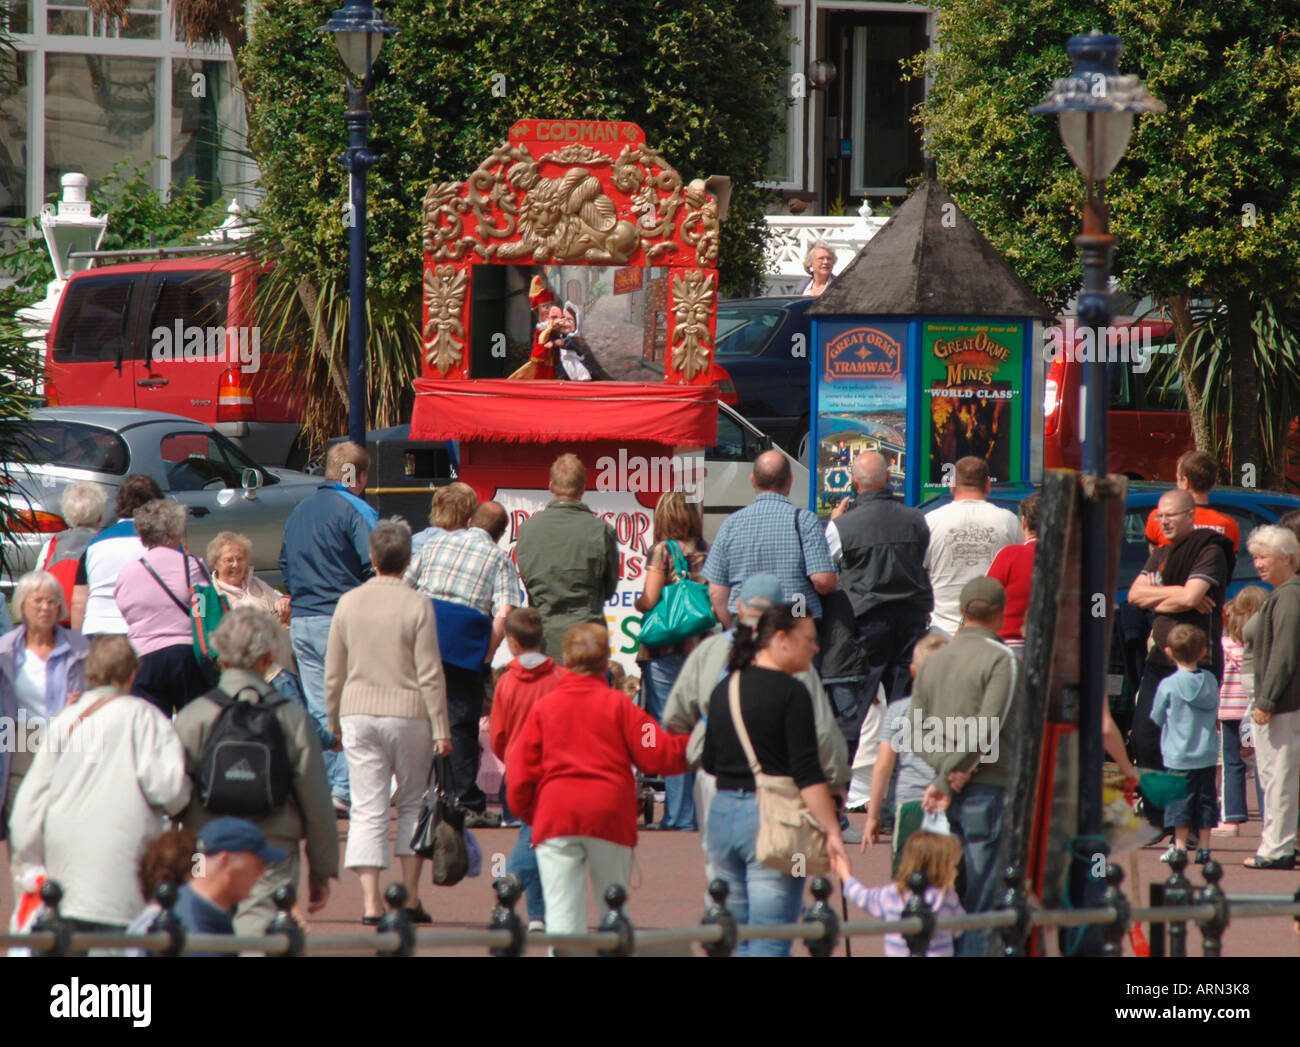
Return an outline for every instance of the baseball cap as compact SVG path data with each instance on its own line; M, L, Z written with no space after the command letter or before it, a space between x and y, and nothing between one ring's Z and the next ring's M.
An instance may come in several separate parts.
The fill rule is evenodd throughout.
M962 588L959 597L959 606L964 616L983 619L1005 608L1006 600L1006 592L1002 584L995 579L983 576L970 579Z
M738 597L738 602L746 605L752 610L760 612L770 606L783 602L783 592L780 580L773 574L760 573L749 576L742 585Z
M243 819L228 816L214 819L202 827L197 836L200 851L208 855L224 852L248 852L256 855L269 865L282 861L288 854L282 849L268 844L260 830L252 823Z

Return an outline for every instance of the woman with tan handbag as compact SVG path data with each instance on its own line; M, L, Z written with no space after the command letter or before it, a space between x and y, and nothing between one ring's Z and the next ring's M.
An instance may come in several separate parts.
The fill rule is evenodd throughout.
M717 793L710 807L707 839L710 862L729 886L728 908L741 924L781 924L797 920L805 878L825 872L836 857L846 856L833 800L819 757L810 694L792 675L808 669L817 650L817 631L812 618L793 615L790 604L769 607L753 629L740 624L736 629L728 675L711 696L702 765L717 778ZM789 941L753 940L741 943L736 955L788 956Z

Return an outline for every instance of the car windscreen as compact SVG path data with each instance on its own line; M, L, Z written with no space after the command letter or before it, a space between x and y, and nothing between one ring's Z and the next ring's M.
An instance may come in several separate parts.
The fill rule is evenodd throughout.
M265 486L278 481L273 475L259 467L232 443L214 431L197 429L167 433L159 441L159 453L165 467L169 486L172 491L198 491L212 489L234 489L242 486L242 477L245 470L252 469L258 472Z
M716 355L735 357L756 356L762 353L775 332L785 319L785 312L778 308L763 309L748 307L729 307L724 303L717 306Z
M131 458L126 443L116 432L95 426L76 422L38 419L30 421L19 430L14 443L14 459L18 462L34 465L48 465L88 470L116 475L126 475Z

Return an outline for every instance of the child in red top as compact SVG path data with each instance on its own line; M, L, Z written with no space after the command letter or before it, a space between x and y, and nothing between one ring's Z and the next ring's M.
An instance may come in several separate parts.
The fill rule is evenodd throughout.
M536 608L524 607L513 610L505 620L505 638L512 660L495 686L490 721L490 748L499 760L506 761L508 748L517 737L534 702L557 685L564 670L558 667L552 659L542 653L542 618Z
M1023 500L1019 507L1019 517L1024 544L1006 546L998 552L986 574L1001 583L1006 591L1006 604L1001 638L1016 649L1023 646L1023 625L1030 594L1041 496L1035 492Z
M541 653L543 632L541 616L534 607L514 609L505 620L505 637L512 659L495 686L490 720L489 742L492 752L504 762L511 747L518 737L535 702L556 687L565 671L557 666L551 658ZM540 878L533 850L530 824L520 825L519 839L507 861L506 871L518 878L524 891L531 930L544 931L545 909Z

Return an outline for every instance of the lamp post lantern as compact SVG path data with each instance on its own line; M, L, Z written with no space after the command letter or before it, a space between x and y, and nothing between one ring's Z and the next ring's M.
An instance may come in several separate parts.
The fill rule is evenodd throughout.
M1112 591L1107 572L1107 501L1113 494L1106 482L1108 387L1104 347L1109 344L1105 329L1110 324L1110 252L1113 244L1104 197L1104 182L1126 149L1136 114L1165 112L1165 106L1151 96L1137 76L1120 76L1116 63L1124 47L1117 37L1096 31L1071 37L1066 46L1073 63L1071 76L1057 81L1043 103L1030 111L1036 114L1057 114L1066 150L1085 178L1086 196L1082 233L1073 240L1081 253L1083 280L1076 309L1083 326L1094 328L1095 359L1083 363L1080 418L1085 497L1083 502L1082 529L1079 731L1079 838L1102 841L1102 713L1107 696ZM1099 905L1104 882L1089 878L1074 904Z
M345 120L349 135L349 147L337 159L350 174L348 222L350 226L349 341L349 439L365 447L367 424L366 352L367 332L366 306L366 172L380 157L366 148L368 126L370 118L366 97L373 79L373 66L386 37L398 31L367 0L348 0L318 32L333 34L336 47L347 69L348 103Z

